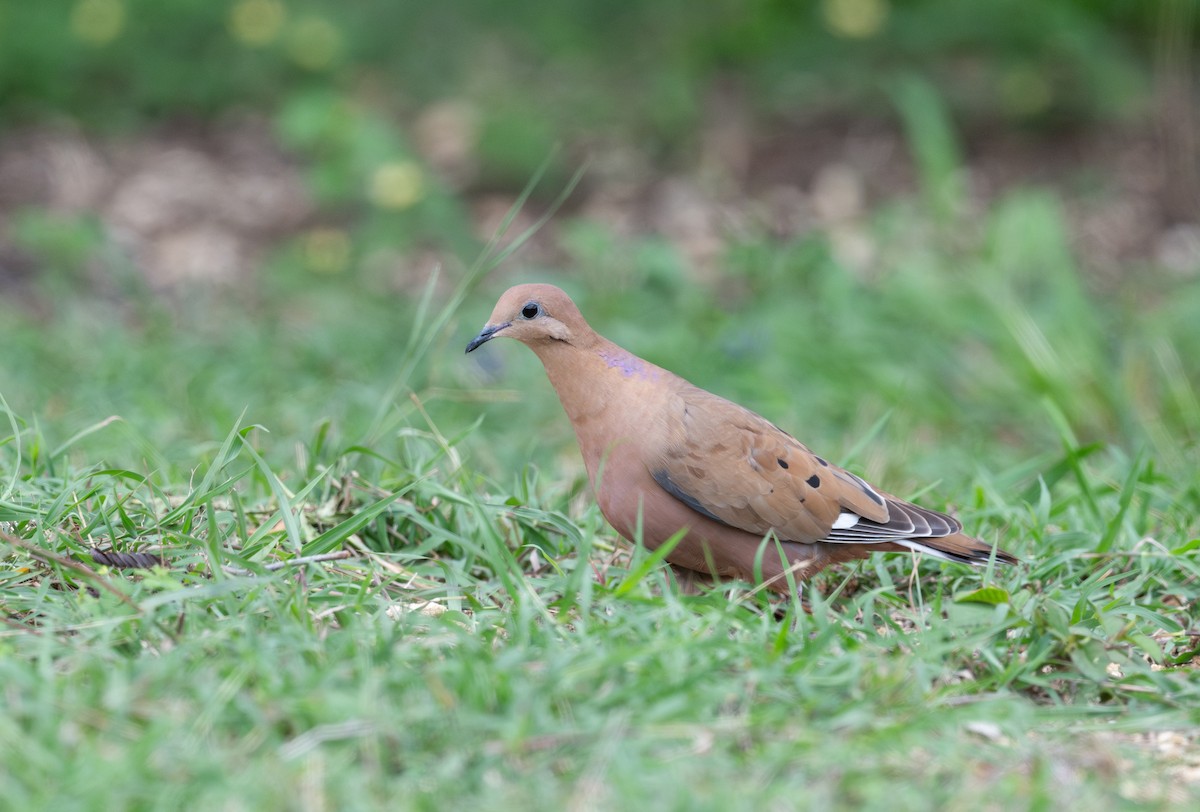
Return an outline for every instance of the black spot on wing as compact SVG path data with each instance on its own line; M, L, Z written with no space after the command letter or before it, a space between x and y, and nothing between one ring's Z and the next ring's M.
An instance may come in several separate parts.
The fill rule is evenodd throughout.
M789 468L789 464L785 460L781 458L777 458L777 462L779 466L785 470Z
M820 478L817 474L812 474L806 481L809 486L813 488L818 488L820 485Z
M669 474L664 468L651 472L653 478L660 487L669 494L683 503L696 512L712 520L728 526L728 524L704 507L696 498L686 492L670 478Z

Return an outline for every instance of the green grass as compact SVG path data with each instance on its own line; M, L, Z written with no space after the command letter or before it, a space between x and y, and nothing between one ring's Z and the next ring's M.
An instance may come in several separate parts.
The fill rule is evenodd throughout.
M670 251L650 241L617 246L628 273L619 290L608 282L614 247L588 223L577 223L572 288L595 326L628 347L767 414L829 456L933 507L954 507L970 529L1023 557L1022 566L980 571L892 555L824 574L804 593L813 611L730 584L702 596L677 595L660 567L615 539L584 492L569 429L533 357L499 341L480 360L461 356L503 282L464 283L462 307L400 301L363 280L303 278L283 261L268 268L257 297L195 297L181 310L135 293L103 308L74 294L67 257L43 283L39 319L7 311L0 374L8 407L0 473L0 695L0 805L9 808L493 808L997 808L1179 806L1200 796L1140 734L1200 726L1195 609L1200 586L1200 509L1197 290L1147 276L1102 294L1090 290L1073 264L1053 197L1026 191L1001 202L978 223L901 207L878 212L869 228L885 259L868 280L840 267L820 237L782 246L750 236L726 257L731 286L719 294L693 287ZM90 551L160 552L168 566L135 572L99 566Z

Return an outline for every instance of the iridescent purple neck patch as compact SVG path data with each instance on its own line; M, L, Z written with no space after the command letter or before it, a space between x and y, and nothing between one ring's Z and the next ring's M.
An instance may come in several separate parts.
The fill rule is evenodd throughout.
M599 354L609 368L617 369L626 377L645 377L647 372L647 364L639 358L626 351L618 349L614 350L601 350Z

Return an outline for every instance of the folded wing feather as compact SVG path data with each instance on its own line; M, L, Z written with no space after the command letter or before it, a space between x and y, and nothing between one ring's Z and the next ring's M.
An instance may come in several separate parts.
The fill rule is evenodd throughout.
M758 535L773 531L783 540L810 543L820 541L856 544L873 544L950 535L961 531L961 524L952 518L880 493L856 475L828 463L788 434L753 412L698 388L688 386L671 406L678 419L669 421L676 432L658 458L646 461L653 477L664 490L704 516Z

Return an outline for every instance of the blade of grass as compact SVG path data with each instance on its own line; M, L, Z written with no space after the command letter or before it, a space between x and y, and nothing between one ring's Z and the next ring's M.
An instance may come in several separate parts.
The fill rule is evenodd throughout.
M87 427L79 431L52 451L50 455L53 458L59 458L74 445L89 436L99 431L116 422L124 420L118 415L112 415Z
M293 499L269 465L254 449L243 435L241 439L244 448L255 462L278 503L278 512L284 525L287 536L295 553L299 556L303 548L304 540L297 511L293 509L293 503L300 503L300 498ZM309 490L319 479L323 479L325 475L321 474L318 478L309 483Z
M381 499L321 534L306 545L303 550L304 555L315 555L329 552L344 542L347 537L357 532L381 514L394 502L404 495L425 478L414 481L390 495Z
M22 449L21 432L18 419L12 411L2 393L0 393L0 406L4 411L10 425L12 432L11 438L14 446L15 455L11 473L4 491L0 495L0 500L7 500L15 490L19 477L22 464Z
M686 529L677 532L639 561L627 574L622 580L613 593L615 597L621 597L627 595L641 583L649 573L658 567L683 539L687 533ZM640 541L637 546L641 547Z
M1105 532L1095 549L1096 552L1105 553L1111 550L1116 539L1121 530L1124 519L1132 503L1133 498L1139 484L1143 468L1142 463L1142 456L1140 453L1130 467L1130 471L1123 484L1119 495L1117 512L1106 524Z

